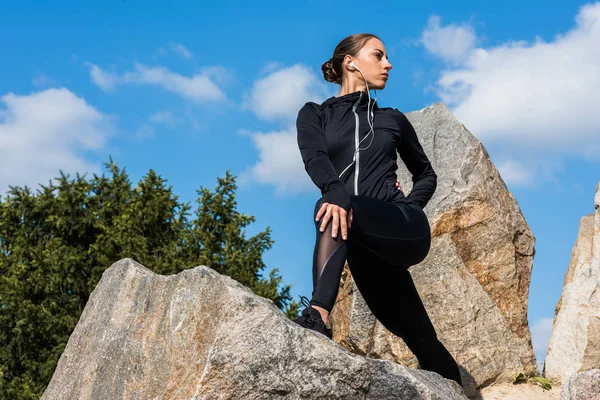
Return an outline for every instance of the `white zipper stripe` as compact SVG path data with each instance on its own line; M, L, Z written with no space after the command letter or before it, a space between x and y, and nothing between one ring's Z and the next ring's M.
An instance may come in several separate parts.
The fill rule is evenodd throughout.
M358 105L362 97L362 90L359 95L358 101L354 104L353 108L353 112L355 115L355 119L356 123L355 128L355 159L356 167L355 165L354 184L354 194L358 196L358 188L359 166L359 154L358 150L359 136L359 117L356 112L356 108Z

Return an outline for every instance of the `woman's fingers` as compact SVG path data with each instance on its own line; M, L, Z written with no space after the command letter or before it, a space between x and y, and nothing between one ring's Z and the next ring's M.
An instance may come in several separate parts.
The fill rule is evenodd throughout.
M332 221L332 237L335 238L336 238L339 227L340 218L339 217L339 210L335 209L334 209L332 213L333 220Z
M347 238L347 229L348 231L347 224L347 213L345 212L346 211L342 209L340 210L340 214L341 232L343 240L346 240Z
M396 187L400 190L402 190L401 186L399 181L397 179L396 183Z
M321 227L320 229L322 233L325 229L331 217L331 205L329 204L327 204L325 214L324 214L322 219L321 220Z
M334 204L324 203L319 210L316 217L317 221L321 220L320 230L321 232L325 231L327 225L331 220L332 226L332 237L336 238L338 234L338 231L341 231L342 239L347 240L348 222L348 214L345 209Z
M316 221L318 221L325 212L329 203L323 203L321 207L316 216Z

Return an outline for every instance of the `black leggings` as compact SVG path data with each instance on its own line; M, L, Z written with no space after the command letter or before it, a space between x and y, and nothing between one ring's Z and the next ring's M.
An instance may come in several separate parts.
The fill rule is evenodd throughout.
M346 259L357 287L372 313L388 330L402 339L417 358L422 369L434 371L446 378L454 380L462 385L459 369L454 359L439 340L407 268L424 260L430 250L431 236L429 222L423 210L414 203L390 203L370 197L351 195L353 221L346 242L342 239L339 231L335 239L331 237L332 223L330 219L324 232L320 232L321 221L315 221L317 233L313 261L313 290L311 304L331 311L338 293L341 275ZM323 197L316 202L314 218L323 202Z

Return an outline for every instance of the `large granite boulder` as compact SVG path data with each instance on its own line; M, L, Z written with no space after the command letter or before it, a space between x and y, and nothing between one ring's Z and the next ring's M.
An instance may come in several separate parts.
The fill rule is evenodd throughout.
M546 377L557 380L565 381L568 377L577 372L600 368L600 182L597 187L594 201L595 213L584 216L580 222L578 237L573 248L571 260L564 279L563 291L555 309L555 314L552 333L544 366L544 373Z
M581 372L574 374L566 380L561 392L561 400L596 400L600 399L600 369L595 369L589 371Z
M407 114L438 176L437 190L425 209L430 221L433 239L429 254L423 262L409 269L441 341L458 361L467 395L473 396L478 388L497 382L506 382L519 373L536 374L536 367L527 317L528 295L534 252L534 237L514 197L508 190L484 147L449 111L442 103ZM376 358L393 360L409 367L417 366L417 361L401 339L393 335L375 320L355 286L346 264L337 300L330 317L335 341L354 352ZM412 188L411 176L400 158L398 176L405 194Z
M413 370L389 361L375 360L351 353L319 333L301 327L288 319L271 301L255 295L243 285L204 266L183 271L176 275L160 276L130 259L123 259L109 267L92 293L59 361L51 381L42 399L193 399L466 399L459 385L430 371Z

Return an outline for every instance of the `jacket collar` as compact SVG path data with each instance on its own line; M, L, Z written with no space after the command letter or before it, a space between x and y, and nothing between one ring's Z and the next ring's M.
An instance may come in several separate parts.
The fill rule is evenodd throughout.
M322 107L327 106L347 106L352 107L358 100L359 102L357 108L360 109L366 109L368 103L369 97L366 91L356 91L342 96L335 97L331 97L326 100L322 103ZM374 109L378 108L377 104L373 98L371 98L371 108L374 104Z

